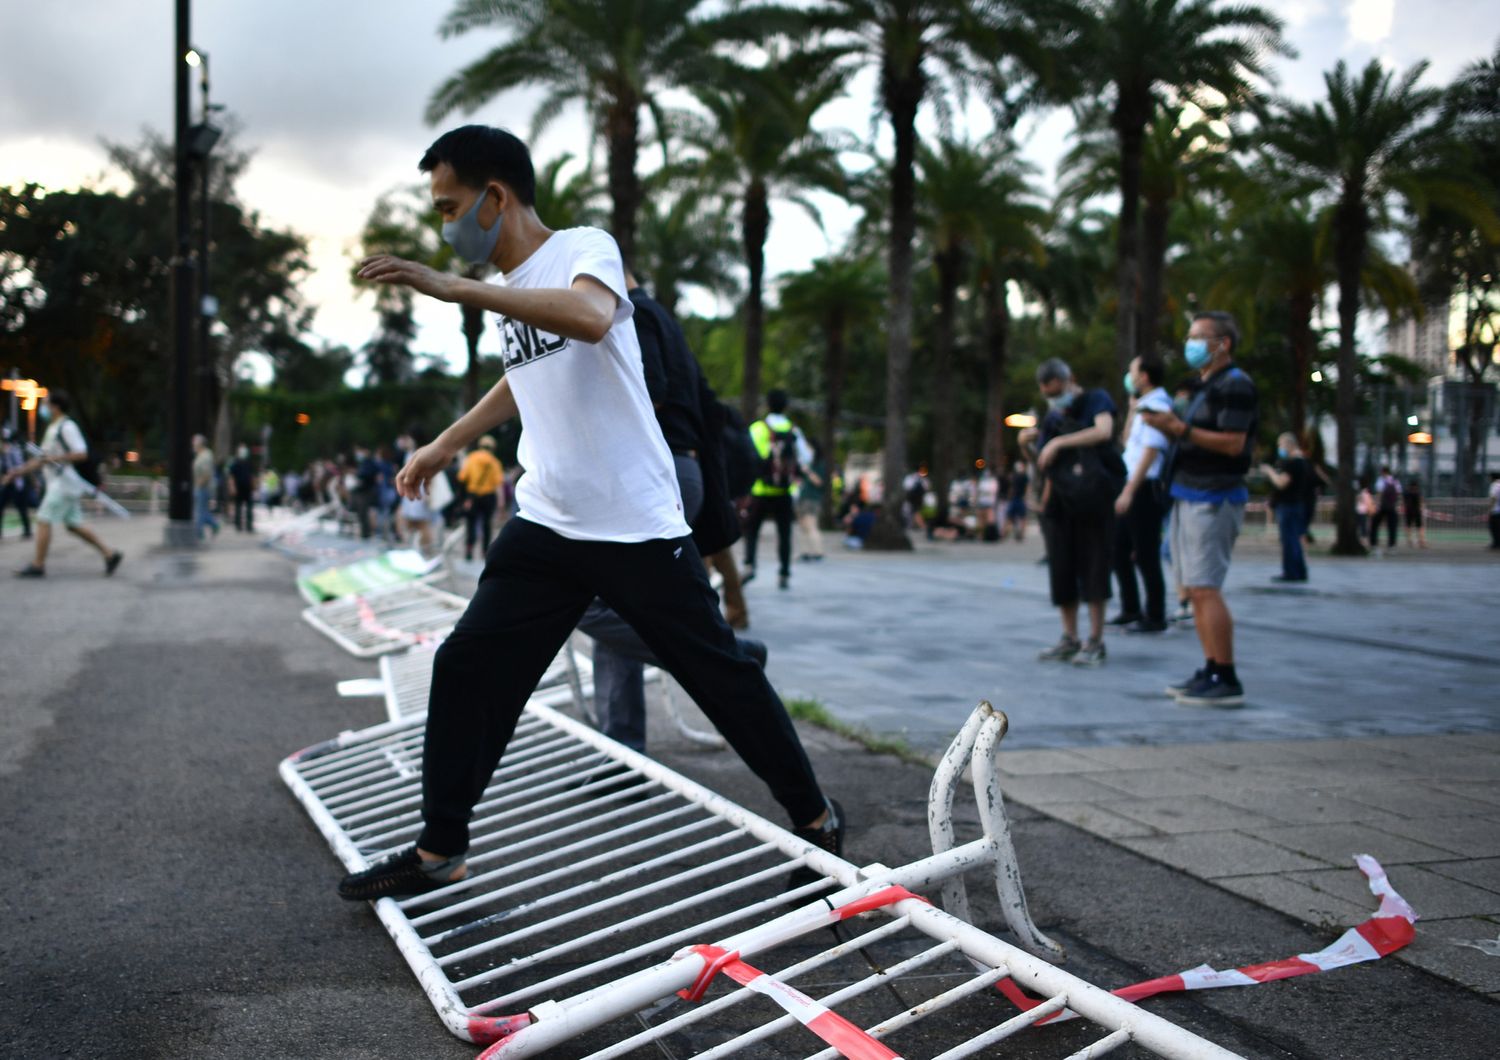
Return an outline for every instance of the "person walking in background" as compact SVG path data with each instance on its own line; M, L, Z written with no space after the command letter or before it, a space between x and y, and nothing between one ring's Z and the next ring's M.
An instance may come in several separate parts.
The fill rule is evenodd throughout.
M1107 658L1103 640L1105 603L1109 598L1114 505L1125 476L1112 446L1115 407L1108 393L1101 389L1084 390L1074 379L1069 365L1054 357L1042 363L1037 370L1037 383L1050 408L1039 427L1037 466L1045 481L1041 520L1048 561L1051 602L1059 611L1063 632L1060 642L1039 654L1040 661L1070 662L1079 666L1098 666ZM1080 601L1088 608L1089 636L1085 643L1078 636L1078 614Z
M1276 465L1262 464L1261 469L1273 487L1272 501L1281 544L1282 571L1271 580L1282 582L1304 582L1309 579L1302 539L1309 520L1306 508L1310 480L1313 476L1310 464L1302 452L1294 434L1286 432L1278 437L1277 461Z
M4 516L7 506L14 506L17 510L22 527L22 538L27 539L33 537L29 513L30 501L30 487L28 477L18 474L13 480L4 477L26 464L26 455L19 437L13 435L9 426L0 427L0 479L6 483L0 486L0 535L3 535Z
M1168 687L1167 692L1185 705L1232 706L1243 704L1244 692L1235 668L1232 616L1221 594L1234 544L1241 528L1248 495L1246 484L1258 415L1258 395L1252 379L1232 362L1239 352L1240 333L1232 315L1214 310L1195 315L1184 348L1187 365L1200 370L1202 383L1183 414L1142 412L1147 422L1175 441L1168 479L1173 505L1170 535L1172 560L1178 584L1187 587L1192 600L1195 625L1204 654L1204 665L1189 678Z
M1428 548L1425 530L1425 520L1424 501L1419 476L1410 475L1402 494L1403 513L1408 547Z
M211 529L216 538L220 528L220 521L211 509L216 487L215 456L203 434L193 435L192 443L194 454L191 470L194 490L194 521L197 538L201 542L205 535L205 528Z
M232 495L235 527L238 532L253 532L254 507L256 498L256 475L248 445L240 445L229 468L229 476Z
M807 466L802 468L796 494L795 507L798 528L804 542L804 551L798 556L801 561L821 561L824 557L822 535L818 524L825 495L829 485L829 467L819 443L814 440L809 440L811 458Z
M1381 526L1385 525L1387 532L1387 548L1395 548L1397 541L1397 527L1402 489L1399 481L1391 472L1390 467L1382 465L1374 489L1376 508L1371 524L1369 541L1372 548L1377 547Z
M1016 543L1024 542L1028 505L1028 492L1031 482L1025 460L1016 460L1007 484L1007 500L1000 529L1002 542L1013 530Z
M766 396L767 415L750 426L750 434L760 462L758 474L751 491L751 505L746 529L743 583L749 583L755 576L759 532L765 520L771 517L776 528L779 569L778 587L783 590L789 588L792 529L794 518L791 491L800 474L800 468L811 460L811 452L800 431L786 415L788 396L784 390L773 389Z
M459 481L467 495L464 502L465 530L465 558L472 561L477 538L481 554L488 552L493 533L493 526L500 491L504 482L504 468L494 454L495 442L489 435L484 435L466 457L458 475Z
M1109 622L1131 633L1158 633L1167 630L1164 580L1161 562L1161 538L1165 506L1159 480L1169 443L1165 435L1145 422L1142 411L1171 412L1173 403L1162 385L1165 365L1155 356L1133 358L1124 380L1126 393L1134 397L1135 412L1131 418L1122 460L1129 476L1114 506L1117 521L1114 544L1114 571L1119 590L1121 613ZM1136 576L1137 569L1146 596L1143 608Z
M1355 504L1358 537L1363 541L1371 538L1371 521L1376 508L1374 496L1371 490L1368 478L1361 478Z
M56 389L46 397L38 410L39 418L48 425L40 446L41 454L0 475L0 488L8 486L39 470L43 472L46 490L36 514L37 524L33 562L14 572L18 578L44 578L54 525L60 525L99 551L104 560L104 575L112 576L123 558L123 552L112 549L83 524L81 500L93 492L93 488L79 472L78 466L89 459L89 451L81 429L70 415L71 400L65 392Z

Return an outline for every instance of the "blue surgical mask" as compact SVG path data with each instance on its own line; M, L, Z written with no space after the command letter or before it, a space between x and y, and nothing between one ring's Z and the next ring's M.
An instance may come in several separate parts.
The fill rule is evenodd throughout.
M486 230L478 220L479 209L489 194L486 188L477 197L472 207L456 220L442 223L442 237L459 257L473 264L488 263L500 236L504 213L498 215L492 227Z
M1134 396L1136 392L1132 373L1126 372L1123 378L1123 385L1124 391L1127 396Z
M1209 362L1210 358L1207 341L1203 339L1197 339L1189 338L1184 345L1184 351L1186 362L1191 368L1200 368Z
M48 423L52 418L52 409L50 404L39 404L37 411L38 418L44 423Z
M1287 459L1289 454L1287 450L1283 447L1277 447L1277 456L1282 459Z
M1060 411L1068 409L1073 402L1075 395L1072 391L1066 391L1056 396L1047 398L1048 406L1050 410L1056 410Z

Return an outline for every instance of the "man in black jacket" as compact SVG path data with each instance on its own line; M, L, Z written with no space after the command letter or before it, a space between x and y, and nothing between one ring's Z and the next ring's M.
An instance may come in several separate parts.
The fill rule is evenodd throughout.
M738 518L728 496L719 407L675 318L640 286L628 269L627 278L648 392L673 459L687 521L700 554L706 557L728 547L739 534ZM658 662L630 625L599 599L595 599L577 627L594 639L593 663L596 712L603 733L638 751L645 751L646 730L643 667ZM740 636L741 648L764 665L766 650L763 643Z

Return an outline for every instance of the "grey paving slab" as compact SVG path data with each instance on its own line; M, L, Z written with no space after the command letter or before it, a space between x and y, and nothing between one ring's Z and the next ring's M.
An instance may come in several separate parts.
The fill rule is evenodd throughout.
M1427 782L1429 786L1437 790L1461 796L1465 798L1488 803L1500 808L1500 783L1476 781L1450 781L1439 779Z
M1214 792L1215 799L1269 816L1287 824L1309 824L1364 820L1388 816L1366 804L1347 799L1323 790L1283 785L1274 788L1240 788L1226 787Z
M1025 775L1049 773L1084 773L1106 771L1113 767L1077 751L1064 749L1041 749L1035 750L1002 751L998 757L998 766L1002 775Z
M1418 921L1417 936L1413 943L1396 954L1402 960L1478 991L1489 992L1500 990L1500 957L1489 956L1480 950L1463 944L1500 939L1500 925L1492 920L1472 918L1458 918L1434 921Z
M1173 836L1125 837L1117 840L1121 845L1204 879L1314 869L1322 863L1252 837L1233 832L1201 832Z
M1174 796L1157 798L1128 798L1116 800L1108 806L1113 813L1144 823L1161 832L1171 834L1208 831L1238 830L1260 835L1264 829L1277 826L1280 822L1260 814L1207 797L1199 796L1188 798Z
M1386 866L1398 864L1432 861L1452 857L1440 849L1359 822L1342 822L1331 824L1260 828L1253 832L1256 836L1299 853L1336 865L1343 865L1353 854L1369 854Z
M1131 769L1090 774L1091 779L1130 795L1142 798L1171 796L1186 799L1210 794L1222 788L1223 783L1215 770L1210 767L1199 768L1196 764L1178 763L1177 768Z
M1058 774L1035 774L1006 777L1003 783L1003 790L1008 797L1039 806L1045 806L1051 803L1094 802L1106 802L1119 796L1118 790L1099 784L1086 775Z
M1090 803L1063 803L1048 804L1045 811L1048 815L1105 838L1115 838L1127 836L1143 836L1155 834L1156 829L1139 821L1124 817L1102 806Z
M1416 839L1468 858L1482 858L1500 856L1500 815L1492 814L1487 817L1475 817L1393 818L1383 823L1382 827L1397 834Z
M1263 874L1222 878L1215 881L1217 885L1302 921L1329 931L1353 925L1367 918L1371 911L1369 904L1361 905L1339 896L1332 895L1280 874Z
M1339 796L1377 808L1402 817L1417 817L1470 816L1480 814L1493 814L1493 807L1489 804L1418 784L1365 783L1367 784L1337 786L1332 789Z
M1448 878L1414 865L1394 866L1388 873L1392 886L1408 901L1423 921L1468 917L1500 917L1500 894ZM1290 878L1351 901L1361 901L1369 893L1362 876L1342 869L1289 872Z
M1422 865L1428 870L1471 885L1500 893L1500 858L1441 861Z

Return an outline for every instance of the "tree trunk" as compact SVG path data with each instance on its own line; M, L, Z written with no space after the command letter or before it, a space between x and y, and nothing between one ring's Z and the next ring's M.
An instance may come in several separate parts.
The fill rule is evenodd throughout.
M825 341L824 382L825 397L822 439L823 459L826 473L823 498L819 517L821 528L833 529L835 508L840 499L833 495L832 470L835 463L837 422L841 411L846 359L847 320L842 310L831 314L824 324Z
M985 332L987 348L987 383L986 426L982 450L983 457L992 474L999 476L1005 466L1006 456L1004 441L1005 392L1010 319L1006 292L1007 282L1001 274L993 273L986 287Z
M933 409L933 455L930 467L930 479L937 503L937 525L948 525L950 517L949 493L955 470L955 422L957 414L954 400L953 355L955 325L954 316L961 258L959 249L949 246L934 255L938 278L938 310L934 333L932 393Z
M912 308L912 247L915 229L915 121L923 90L919 56L908 72L894 71L888 58L882 72L882 99L891 120L894 136L894 157L891 179L888 257L890 297L887 341L886 408L885 443L882 470L883 489L881 510L866 545L872 549L908 551L912 547L904 526L902 482L906 473L911 357Z
M1144 114L1137 115L1136 109L1122 102L1116 106L1114 118L1121 158L1120 188L1121 198L1118 221L1116 275L1116 324L1115 347L1117 379L1121 379L1137 351L1137 327L1140 291L1139 230L1139 191L1141 174Z
M1355 341L1355 332L1359 308L1360 284L1367 221L1362 202L1356 197L1341 202L1334 220L1339 294L1339 345L1335 412L1337 425L1336 537L1333 552L1340 555L1363 555L1367 550L1358 533L1355 508L1356 388L1358 369Z
M617 91L606 113L608 148L608 183L612 202L611 229L627 267L634 261L636 217L642 196L636 167L639 147L639 99L633 90L625 88Z
M1168 243L1168 226L1171 208L1170 200L1148 199L1143 213L1140 299L1135 350L1137 357L1156 351L1159 326L1162 314L1165 260Z
M747 188L742 217L742 237L748 272L749 283L745 304L745 325L742 386L740 404L741 413L747 423L755 421L759 410L762 372L764 251L769 225L768 193L764 181L756 177Z
M1288 332L1294 366L1290 428L1304 448L1310 443L1306 436L1307 397L1312 360L1316 347L1316 341L1311 324L1315 298L1310 294L1294 294L1288 298L1289 323Z

